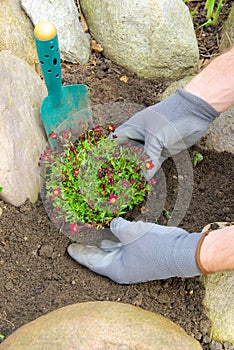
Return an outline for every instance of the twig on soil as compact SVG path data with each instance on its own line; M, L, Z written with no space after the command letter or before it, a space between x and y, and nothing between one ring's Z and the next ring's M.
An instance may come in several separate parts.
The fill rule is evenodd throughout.
M9 320L5 319L1 317L0 318L3 322L7 322L7 323L11 324L12 327L15 327L13 323Z

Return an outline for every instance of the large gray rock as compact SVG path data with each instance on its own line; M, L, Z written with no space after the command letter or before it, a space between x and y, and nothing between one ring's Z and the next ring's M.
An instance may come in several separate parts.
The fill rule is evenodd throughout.
M187 335L184 330L172 322L161 316L144 310L137 307L121 303L113 302L97 301L99 302L89 302L71 305L65 307L52 312L35 320L17 330L0 345L0 350L70 350L74 349L85 350L154 350L169 350L173 349L180 350L202 350L200 344L193 338Z
M121 0L114 2L111 0L80 0L81 7L87 21L91 34L103 48L104 55L116 63L135 73L140 77L148 78L163 77L170 77L179 78L186 75L191 74L197 69L198 57L198 47L192 21L187 6L180 0L136 0L132 1L126 0Z
M49 20L56 26L58 34L61 58L72 63L79 63L83 64L88 61L90 53L90 45L89 34L85 33L79 19L79 14L73 0L65 0L67 1L59 0L40 0L42 1L34 0L21 0L21 5L34 24L34 25L38 22L44 20Z
M39 189L39 182L38 163L39 157L45 145L46 141L44 130L39 112L41 103L46 94L46 89L42 81L33 69L24 61L12 55L7 50L0 52L0 157L1 161L0 172L0 186L4 187L0 195L7 202L16 206L21 205L28 197L33 203L37 200Z
M207 149L214 150L218 152L226 151L234 154L234 106L229 109L221 114L213 123L211 123L201 143L200 144L201 148L203 147Z
M224 51L230 47L234 45L234 4L232 4L232 7L228 17L224 24L222 32L222 35L220 47L220 51Z
M234 272L233 271L229 272L217 273L201 277L205 287L206 293L204 301L203 301L206 307L207 312L207 316L211 319L212 323L211 335L214 340L226 342L227 341L234 345Z
M13 54L27 61L30 65L34 65L34 64L37 59L36 49L32 33L33 31L31 23L25 13L22 9L20 5L20 0L2 0L0 8L0 50L9 50Z
M175 93L179 86L184 86L193 78L192 74L191 76L187 76L182 79L176 81L170 84L167 88L163 93L161 96L161 100L164 100L174 93Z
M210 319L212 323L211 335L212 339L218 341L229 342L234 345L234 271L226 271L228 272L223 272L211 274L206 276L201 276L200 278L203 283L205 287L206 292L205 297L203 301L207 315ZM234 222L216 222L206 225L202 230L203 233L211 229L214 224L217 228L221 228L226 226L230 226L234 224Z

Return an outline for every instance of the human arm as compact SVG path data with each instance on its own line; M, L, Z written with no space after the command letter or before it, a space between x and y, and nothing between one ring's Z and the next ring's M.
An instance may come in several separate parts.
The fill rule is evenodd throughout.
M121 244L111 246L105 242L101 249L96 247L84 247L75 243L69 246L68 252L76 261L86 266L97 273L104 275L120 283L134 283L167 278L175 276L182 277L198 276L202 273L209 273L227 270L234 270L234 226L220 230L211 231L208 235L200 233L189 233L178 228L172 228L146 223L127 223L118 219L112 222L111 228L115 235L120 238ZM234 104L233 64L233 48L230 56L225 56L223 63L218 58L213 61L211 70L208 65L202 72L183 88L179 88L177 92L167 99L136 114L116 130L119 140L134 140L144 145L145 151L151 158L155 165L152 171L148 171L147 179L151 178L168 156L178 153L196 143L203 135L212 121L224 110ZM224 66L227 58L232 59L232 63L227 71ZM217 73L220 80L216 82ZM169 229L171 234L167 234ZM199 91L198 86L202 87Z
M118 239L119 243L107 241L102 242L101 248L90 246L83 246L76 243L71 244L68 248L68 252L73 259L97 273L106 276L119 283L137 283L160 279L164 279L177 276L180 277L191 277L200 275L200 271L196 262L196 248L203 234L199 233L190 234L182 229L174 227L165 227L151 223L135 222L130 222L121 218L111 221L111 230Z
M204 274L225 271L230 270L234 270L234 225L230 225L225 227L214 230L203 235L203 238L200 242L200 249L198 246L198 253L200 257L199 261L202 267L202 271Z
M119 218L112 221L111 228L112 232L118 237L120 243L116 243L108 241L103 241L101 248L90 246L83 246L76 243L71 244L68 248L68 252L74 260L97 273L106 276L119 283L126 284L144 282L153 280L166 279L172 277L192 277L214 272L234 269L234 226L227 227L207 233L189 233L181 228L160 226L152 223L132 222Z
M154 167L144 174L147 180L153 177L160 167L164 160L190 147L200 140L207 130L209 125L219 114L210 104L180 87L175 93L165 100L160 102L137 113L124 123L117 128L114 133L118 136L119 142L132 141L136 142L143 147L144 151L149 157L153 161Z
M145 151L153 161L155 166L152 170L145 175L147 179L153 176L167 157L174 155L198 142L205 133L210 123L222 112L234 104L234 47L227 52L214 59L184 87L180 87L177 92L165 100L137 113L126 122L117 128L115 132L120 140L134 140L144 145Z
M212 60L207 66L186 85L184 86L184 90L197 96L201 98L210 104L213 108L219 112L223 112L233 105L234 105L234 46L233 48Z

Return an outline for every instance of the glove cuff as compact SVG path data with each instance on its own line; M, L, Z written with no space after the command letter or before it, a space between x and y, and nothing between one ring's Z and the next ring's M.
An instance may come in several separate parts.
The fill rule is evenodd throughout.
M196 253L196 262L199 269L203 275L205 275L209 274L209 272L203 268L203 267L200 260L200 254L202 245L204 241L204 240L212 230L209 230L205 232L204 233L200 239L197 246Z
M177 92L182 98L186 100L186 102L192 105L195 111L196 109L198 114L200 114L200 117L208 121L208 122L212 122L215 119L221 114L213 108L210 104L201 98L191 93L184 90L182 86L180 86L177 90Z
M167 266L170 271L172 276L185 277L185 278L198 276L204 272L200 270L199 260L197 260L197 248L202 237L204 233L189 233L183 230L176 228L178 229L174 231L174 237L171 236L171 241L167 243L167 247L166 256Z

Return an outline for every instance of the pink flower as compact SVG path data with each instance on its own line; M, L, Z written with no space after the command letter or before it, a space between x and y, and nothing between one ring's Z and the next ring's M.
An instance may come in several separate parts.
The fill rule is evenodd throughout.
M115 126L112 124L111 124L108 126L108 130L112 132L115 131Z
M153 177L149 182L150 185L156 184L156 181Z
M94 202L91 200L89 200L88 202L89 208L90 206L93 210L94 206Z
M108 202L110 204L115 204L118 198L118 196L112 195L110 195Z
M100 132L101 128L100 130L100 126L96 126L92 129L95 130L93 131Z
M48 152L43 152L45 153L41 154L40 159L43 160L47 161L49 159L48 154Z
M78 175L79 174L79 170L80 169L77 168L73 169L73 175L74 177Z
M151 170L154 166L153 162L151 159L149 162L148 160L145 164L145 166L147 170Z
M77 223L74 223L69 225L71 235L72 234L74 234L79 231L79 227Z
M129 188L130 184L129 180L128 182L125 178L123 179L122 179L120 183L121 183L121 186L123 186L127 188Z
M72 130L70 127L69 129L64 131L63 134L64 139L67 139L71 137L71 134Z
M50 137L54 139L56 139L58 135L53 131L49 134L49 138Z
M57 212L62 211L62 208L58 206L55 206L54 210Z
M55 188L57 189L53 189L52 192L52 193L54 197L58 197L60 195L61 191L61 189L59 188Z

